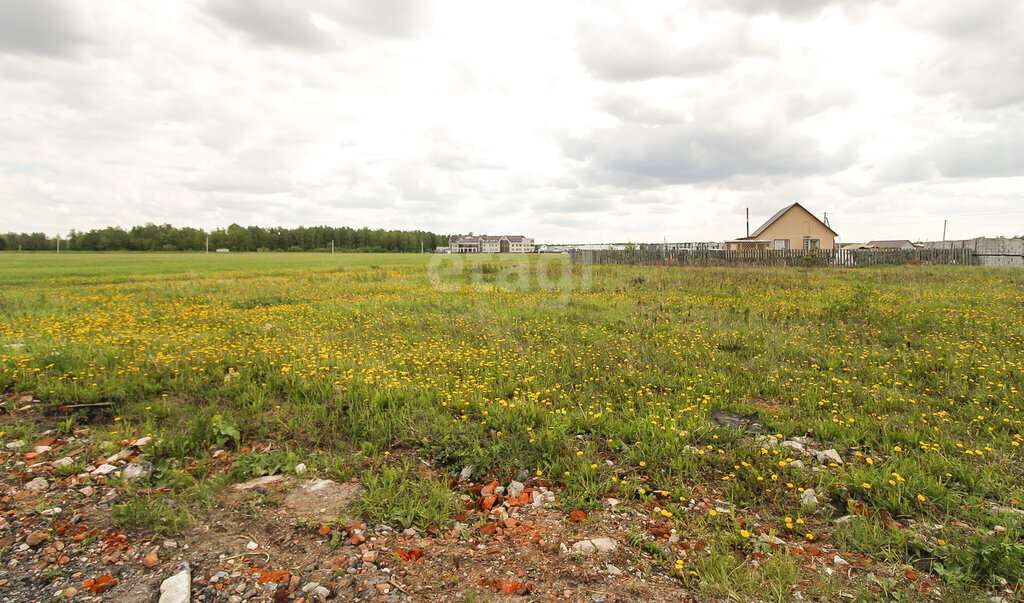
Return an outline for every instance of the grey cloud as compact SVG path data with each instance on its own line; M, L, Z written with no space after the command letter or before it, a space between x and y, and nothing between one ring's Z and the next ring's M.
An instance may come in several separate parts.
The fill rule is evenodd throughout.
M777 14L783 16L795 18L808 18L816 16L826 9L832 6L840 7L846 10L855 9L876 4L895 4L897 0L858 0L854 2L839 0L709 0L705 5L712 9L718 9L729 8L747 14L757 15L766 14Z
M951 3L947 5L912 4L908 7L906 20L919 28L936 36L939 42L936 52L923 61L918 72L917 87L923 93L935 95L950 95L965 100L970 107L980 109L995 109L1024 103L1024 38L1020 36L1019 25L1024 18L1024 7L1018 2L1011 0L988 0L983 2Z
M327 50L335 46L332 36L327 32L318 28L313 24L311 12L306 8L290 3L280 3L273 0L213 0L210 6L210 13L220 21L240 31L255 41L275 45L307 50Z
M597 132L586 140L570 140L566 145L566 153L578 160L587 162L587 169L598 181L637 187L721 181L737 176L751 175L768 176L806 176L831 173L852 165L855 153L849 148L832 154L824 153L814 139L778 125L750 126L694 121L670 126L652 127L634 124L627 124Z
M803 17L817 15L826 7L834 2L818 0L727 0L714 5L720 8L729 7L742 12L752 14L759 14L774 13L783 15Z
M613 81L639 81L662 77L694 77L712 73L731 67L747 56L771 55L775 49L752 36L747 22L737 19L705 28L683 16L671 17L666 16L655 25L628 22L610 18L602 22L588 24L578 30L578 50L581 62L589 71L602 78Z
M404 37L413 34L423 15L422 4L419 0L345 0L340 2L328 0L305 0L297 2L270 0L211 0L208 11L220 21L242 32L254 41L312 51L321 51L342 48L335 34L315 26L313 18L318 17L331 22L340 29L339 36L343 39L354 33L386 37Z
M790 95L786 101L785 107L787 117L792 120L801 120L824 112L834 108L846 108L853 104L857 98L856 93L850 90L833 89L815 92L802 92Z
M419 23L423 13L423 4L418 0L348 0L341 2L324 2L322 11L329 17L348 27L383 36L400 37L412 34Z
M74 55L78 49L89 41L88 37L81 31L76 23L71 5L51 0L4 0L0 5L0 53L40 55L49 57L64 58Z
M671 107L653 106L634 97L620 94L616 94L606 97L601 103L601 108L611 115L625 122L652 125L671 124L678 123L686 118L686 113L678 107Z
M1012 131L997 131L978 136L950 140L934 151L934 164L943 176L951 178L978 178L1024 176L1024 163L1021 159L1024 155L1024 140L1019 129Z

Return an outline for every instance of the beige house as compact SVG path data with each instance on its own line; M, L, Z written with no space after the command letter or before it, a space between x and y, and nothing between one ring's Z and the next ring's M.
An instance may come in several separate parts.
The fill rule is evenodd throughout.
M754 232L746 237L725 242L725 249L730 250L755 250L759 249L796 250L834 249L837 233L797 202L780 210Z
M534 239L518 235L506 235L496 236L481 235L477 236L452 237L448 253L534 253Z

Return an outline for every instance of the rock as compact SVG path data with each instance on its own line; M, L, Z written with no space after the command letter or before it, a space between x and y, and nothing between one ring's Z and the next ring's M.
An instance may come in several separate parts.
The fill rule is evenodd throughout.
M26 536L25 542L28 546L32 547L36 546L47 539L47 535L39 531L35 531Z
M833 523L837 525L848 523L852 521L852 515L845 515L834 520Z
M614 576L618 576L622 575L622 571L614 565L610 564L606 564L605 568L608 574Z
M350 482L340 483L324 479L312 479L304 482L285 497L284 506L291 508L299 514L309 519L314 519L325 522L337 519L342 519L348 505L358 494L360 490L359 484Z
M614 498L608 497L610 498L605 498L603 502L605 506L613 508L619 505L620 501Z
M240 484L234 484L228 489L233 492L245 492L263 488L274 485L279 484L283 481L283 477L279 475L273 475L256 478Z
M9 450L18 450L24 447L25 445L23 440L15 440L8 443L4 446Z
M179 572L163 581L160 587L160 594L159 603L189 603L191 599L191 574L190 567L185 562Z
M54 507L43 510L39 513L43 516L53 517L60 514L64 510L60 507Z
M802 469L804 466L803 462L799 460L795 460L790 463L791 467L799 469Z
M84 486L83 488L79 489L79 493L87 498L93 495L95 491L92 486Z
M803 453L805 450L804 446L800 443L792 440L788 440L781 442L780 446L784 447L789 448L797 452Z
M524 483L529 480L531 475L530 472L525 469L521 469L516 472L515 481L522 482Z
M376 561L377 555L377 551L366 551L361 555L361 560L366 563L372 563Z
M406 536L415 537L417 536L417 533L415 529L411 528L408 528L402 531L402 535Z
M295 466L294 471L296 475L302 475L307 469L306 465L303 463L299 463Z
M838 566L846 566L850 564L844 559L837 554L835 554L833 559L833 563Z
M178 546L177 542L173 540L165 540L161 543L162 548L169 549L176 549Z
M24 485L24 489L28 491L43 491L48 489L49 485L46 479L42 477L37 477Z
M142 447L148 444L152 439L150 436L145 436L138 439L130 446L137 449Z
M507 489L507 493L506 498L515 498L519 496L525 489L525 485L518 481L512 481L509 485Z
M579 541L572 546L572 552L587 555L592 555L598 553L607 553L614 552L617 547L615 541L607 537Z
M73 465L75 461L70 457L63 457L52 462L51 465L54 469L59 469Z
M758 412L747 415L742 415L728 411L714 410L710 414L711 421L720 426L726 426L740 428L755 433L761 433L763 429Z
M34 448L34 452L38 455L39 455L43 454L52 450L52 446L41 445L43 446L37 446Z
M107 475L112 472L117 470L117 467L107 463L103 463L98 467L91 472L92 475Z
M125 467L122 474L125 479L132 480L136 480L148 476L152 473L153 467L151 462L144 460L139 460L131 463Z
M111 456L106 459L106 463L113 463L121 461L126 459L136 452L126 448Z
M156 566L159 562L159 557L154 553L150 553L143 558L143 563L146 567L151 569Z
M328 599L332 593L327 587L320 585L315 588L311 593L313 597L317 597L324 600Z
M470 481L474 467L471 465L466 465L461 471L459 475L459 481L465 482Z
M817 452L816 455L817 460L821 463L835 463L838 465L844 465L843 461L836 450L834 449L835 448Z
M258 549L259 547L258 543L254 541L249 541L246 545L246 549L251 551L254 550Z
M805 490L801 495L801 502L802 506L812 508L816 508L818 504L818 500L814 489L810 488Z

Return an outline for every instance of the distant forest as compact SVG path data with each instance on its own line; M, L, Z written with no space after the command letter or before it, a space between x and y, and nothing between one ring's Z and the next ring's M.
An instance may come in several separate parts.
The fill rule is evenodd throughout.
M330 249L332 239L335 251L362 252L433 252L437 245L447 245L448 236L422 231L409 231L323 226L288 228L278 227L266 228L255 226L243 227L235 223L226 228L209 231L187 227L178 228L168 224L161 225L147 224L126 230L119 227L110 227L82 232L71 231L68 237L60 240L61 249L76 251L204 251L208 235L210 251L225 247L232 251L325 251ZM56 250L57 239L48 237L43 233L8 233L0 236L0 249L32 251Z

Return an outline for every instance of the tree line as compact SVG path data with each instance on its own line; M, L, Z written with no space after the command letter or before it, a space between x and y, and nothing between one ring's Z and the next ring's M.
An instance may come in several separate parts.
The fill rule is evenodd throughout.
M75 251L201 251L206 249L208 239L210 250L226 248L232 251L325 251L330 249L333 240L334 250L354 252L405 252L434 251L436 246L448 244L448 236L425 231L414 231L322 226L287 228L232 225L209 231L188 227L177 228L169 224L157 225L149 223L126 230L119 227L110 227L82 232L72 230L68 236L60 239L60 248ZM0 249L32 251L55 250L59 241L42 233L8 233L0 236Z

